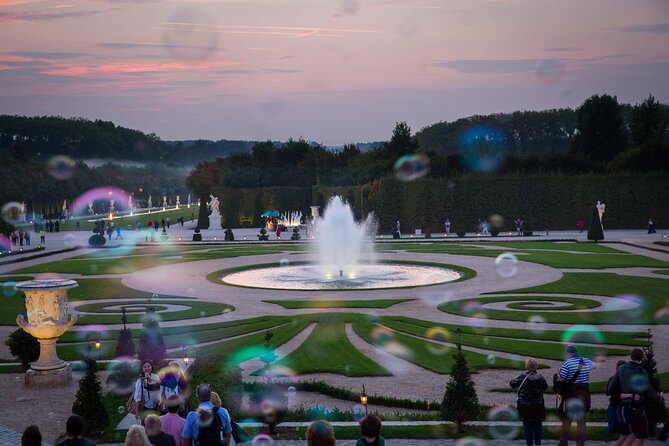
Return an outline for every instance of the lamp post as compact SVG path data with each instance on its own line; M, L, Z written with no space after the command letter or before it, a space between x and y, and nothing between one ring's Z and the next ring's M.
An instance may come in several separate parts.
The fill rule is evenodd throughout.
M363 382L362 388L363 387L362 393L360 395L360 401L363 406L364 406L365 410L365 415L367 415L367 407L368 397L365 390L365 386Z

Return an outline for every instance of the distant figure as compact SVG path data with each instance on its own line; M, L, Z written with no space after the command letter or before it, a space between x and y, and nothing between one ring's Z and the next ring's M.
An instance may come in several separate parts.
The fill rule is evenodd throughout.
M171 221L170 217L167 217L166 220L167 227L169 230L171 222Z
M445 236L447 236L450 234L451 224L450 219L447 218L444 224L445 230Z
M75 229L76 231L80 231L81 230L80 221L78 220L76 220L75 225Z
M649 218L647 224L648 234L651 234L656 233L654 221L653 223L652 218Z
M190 221L193 222L194 220L194 214L192 211Z
M121 232L121 227L119 226L117 227L116 228L116 240L121 239L122 239Z
M229 229L226 229L224 233L225 235L224 240L227 241L233 241L235 240L233 232L230 227Z
M106 232L108 236L109 240L110 241L111 241L113 232L114 231L111 225L110 224L107 228Z
M46 244L45 243L45 235L46 233L44 229L41 229L39 233L40 235L40 245Z
M579 233L582 233L584 231L585 227L585 222L583 219L579 219L577 223L577 228L579 231Z
M488 220L483 220L481 225L482 227L481 229L482 235L487 236L485 235L490 235L489 230L489 225L487 221Z
M517 235L522 235L523 224L523 220L521 218L517 218L515 221L515 223Z
M59 232L60 228L60 221L58 220L56 220L54 224L55 232Z
M19 243L20 246L23 246L25 232L24 234L23 230L19 229L18 233Z
M27 247L31 245L31 236L29 231L26 231L24 236Z
M280 239L281 231L281 225L279 224L277 224L276 229L276 236L277 240Z

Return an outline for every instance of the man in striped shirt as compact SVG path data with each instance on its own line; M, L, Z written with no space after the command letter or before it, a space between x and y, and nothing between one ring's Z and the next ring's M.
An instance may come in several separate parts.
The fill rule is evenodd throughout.
M585 444L586 432L586 415L590 408L591 401L589 388L590 374L590 370L595 369L597 365L589 359L580 357L574 344L566 347L566 359L561 368L559 374L559 380L570 382L578 372L578 375L564 396L567 408L565 414L562 418L562 427L559 446L567 446L569 438L572 422L576 420L577 426L576 442L577 446L581 446Z

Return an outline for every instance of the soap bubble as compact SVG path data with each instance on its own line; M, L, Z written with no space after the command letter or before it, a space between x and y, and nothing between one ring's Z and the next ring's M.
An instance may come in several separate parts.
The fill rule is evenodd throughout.
M284 258L282 259L281 259L279 263L280 267L286 267L290 266L290 260Z
M394 168L395 176L398 180L407 182L408 181L412 181L425 176L429 173L430 161L428 157L422 154L409 154L401 157L394 163Z
M8 223L14 225L18 225L24 222L25 218L25 211L24 206L20 203L15 201L6 203L2 206L1 211L2 218Z
M492 228L497 230L499 231L503 229L504 225L504 217L498 214L493 214L489 216L488 221L489 221Z
M77 244L74 234L69 233L64 236L64 237L63 241L65 246L69 248L72 248L78 245Z
M546 322L545 318L539 315L532 315L528 320L529 323L533 325L530 326L530 331L535 334L543 334L546 330Z
M535 74L540 81L547 84L552 84L561 80L565 73L565 67L561 60L553 58L542 58L537 60L535 67Z
M503 405L498 405L490 409L487 416L488 421L492 423L488 427L491 436L496 439L512 440L516 438L519 428L517 425L509 425L504 422L518 421L518 414L516 410L509 406Z
M252 442L252 446L270 446L274 444L272 437L266 434L260 434L253 438Z
M603 333L594 326L590 325L578 324L571 326L562 333L561 339L563 343L575 345L580 356L590 358L596 360L600 360L604 357L601 351L601 345L605 343L605 337Z
M643 318L646 312L646 301L640 296L632 294L624 294L606 300L600 310L614 313L613 317L616 322L624 323L625 322L634 322L641 318ZM608 321L613 323L615 321Z
M178 60L192 62L208 60L218 48L219 34L215 29L210 15L192 6L184 6L176 9L168 22L164 23L165 27L163 32L162 39L165 47L171 56Z
M358 11L360 7L357 1L358 0L343 0L341 4L341 10L343 14L354 14Z
M585 404L581 399L575 398L571 398L566 401L566 414L569 419L574 420L578 420L586 418L586 408Z
M516 275L517 271L517 267L518 261L515 255L510 253L502 253L495 259L496 271L499 276L505 278L510 278Z
M123 414L125 412L125 408L124 406L120 406L117 408L117 412L120 414Z
M438 355L442 355L446 353L450 348L450 347L447 343L451 342L451 336L449 332L445 329L441 327L434 327L429 329L425 333L425 337L431 341L436 341L434 342L428 342L427 345L428 350L433 354Z
M488 355L487 356L487 363L490 365L494 365L496 360L496 359L495 355L491 354L490 354Z
M394 332L384 327L377 327L372 330L371 337L374 345L382 348L395 340Z
M466 437L459 439L455 442L454 446L485 446L486 444L487 443L483 440L475 437Z
M355 421L359 421L363 419L366 415L366 409L364 405L360 403L358 403L353 406L352 411L352 416Z
M16 282L10 281L6 281L2 286L2 290L3 294L7 297L11 297L15 295L17 293Z
M643 373L638 373L633 375L630 379L630 386L631 390L635 393L645 394L648 389L649 385L649 379L647 374Z
M287 389L287 394L289 398L293 398L296 395L297 391L295 387L293 386L289 386Z
M65 180L69 179L73 176L74 172L74 168L76 163L73 159L67 156L63 155L58 155L50 158L47 162L47 170L50 175L54 178L58 180Z
M159 296L157 293L155 293L151 295L150 301L152 301L153 302L158 300Z
M508 146L506 137L502 132L491 126L474 126L461 134L457 142L464 164L470 169L477 172L491 172L497 170L501 165L506 155Z

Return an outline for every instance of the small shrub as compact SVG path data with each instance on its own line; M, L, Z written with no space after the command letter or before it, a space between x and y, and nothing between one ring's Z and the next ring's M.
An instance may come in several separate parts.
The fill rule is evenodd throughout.
M39 343L35 337L19 328L19 329L13 332L5 342L13 356L20 360L24 369L28 369L30 365L30 362L34 362L39 358L40 348Z
M492 229L490 232L491 236L496 237L499 235L499 230L497 229Z
M106 243L106 238L102 235L99 234L95 234L89 238L88 242L90 246L95 247L100 247L105 245Z
M267 231L265 228L261 228L260 233L258 236L259 241L267 241L269 240L269 236L267 235Z
M300 231L299 227L296 226L293 230L293 234L291 236L291 240L300 240Z
M533 235L533 231L523 231L523 236L531 236Z
M466 233L465 231L457 231L456 233L458 237L462 238L465 237Z
M118 341L117 339L116 354L117 357L130 357L134 356L135 352L135 346L133 342L131 331L128 329L122 329L119 334Z
M72 408L72 413L76 414L82 417L84 424L84 430L86 435L103 430L108 427L110 421L108 412L105 407L101 402L103 401L102 388L101 383L97 374L97 365L95 360L88 358L86 361L86 373L79 383L79 387Z
M194 229L194 233L192 239L194 241L202 241L202 235L199 228Z

